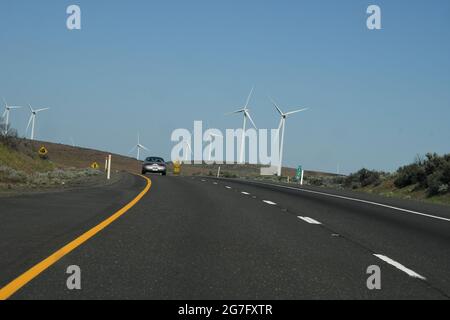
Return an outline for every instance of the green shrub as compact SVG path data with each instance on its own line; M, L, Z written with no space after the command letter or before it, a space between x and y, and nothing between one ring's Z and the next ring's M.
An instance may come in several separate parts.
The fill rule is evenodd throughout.
M445 184L449 185L450 183L450 156L449 158L444 165L442 169L442 180Z
M222 175L224 178L237 178L237 175L235 174L233 174L229 172L223 172Z
M381 175L383 174L377 171L369 170L364 168L359 171L350 175L345 179L344 184L345 187L353 188L354 189L358 187L366 187L371 185L378 186L381 182Z
M450 178L450 154L440 156L435 153L428 153L424 159L418 158L414 164L402 167L397 172L397 177L394 182L395 186L399 188L403 188L412 185L416 185L427 190L427 194L431 196L448 193L449 192Z
M315 186L322 186L324 185L323 181L321 177L313 177L315 176L311 177L307 179L308 183L309 184Z
M443 182L443 175L441 171L437 171L427 177L428 191L428 196L432 196L445 193L448 191L448 185Z
M426 156L427 160L423 164L426 175L431 175L442 168L443 168L446 162L445 158L440 156L435 153L428 153Z
M418 184L424 187L427 179L427 175L423 166L418 163L413 163L415 164L408 165L400 168L397 172L397 177L394 182L395 186L398 188L403 188L411 185Z

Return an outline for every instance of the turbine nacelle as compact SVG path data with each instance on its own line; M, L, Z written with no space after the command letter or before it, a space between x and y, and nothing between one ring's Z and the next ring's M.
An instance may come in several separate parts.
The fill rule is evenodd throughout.
M269 98L278 112L280 114L281 118L285 119L290 115L295 114L301 112L303 112L309 109L309 108L298 109L298 110L293 111L285 113L284 113L274 100L271 98Z

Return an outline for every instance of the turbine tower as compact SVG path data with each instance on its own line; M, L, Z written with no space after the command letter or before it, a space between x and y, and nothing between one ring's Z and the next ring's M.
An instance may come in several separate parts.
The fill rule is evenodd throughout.
M243 129L241 141L240 159L239 163L244 164L245 158L244 160L245 145L245 141L246 123L247 119L249 120L255 129L257 129L257 128L250 114L248 107L251 98L254 90L254 86L250 92L247 99L244 107L243 108L228 114L229 115L234 114L238 114L242 113L243 115Z
M308 110L308 108L305 108L285 113L283 112L273 99L270 98L270 99L281 117L280 122L277 133L278 135L278 140L279 138L279 133L281 129L281 141L280 145L279 162L278 171L277 173L280 178L281 176L282 166L283 156L284 140L285 130L286 120L288 116L301 112Z
M5 125L4 132L3 132L6 137L8 135L9 123L10 114L11 110L23 108L19 106L9 106L4 98L3 97L3 101L5 105L5 110L2 116L5 120Z
M130 150L129 154L133 152L135 150L137 150L137 154L136 158L139 162L140 160L140 151L143 150L149 151L149 149L140 143L140 136L138 133L137 140L137 144Z
M49 108L45 108L34 110L29 104L29 108L31 113L26 130L27 133L31 123L31 140L34 140L35 126L36 117L39 112L45 111L51 109Z

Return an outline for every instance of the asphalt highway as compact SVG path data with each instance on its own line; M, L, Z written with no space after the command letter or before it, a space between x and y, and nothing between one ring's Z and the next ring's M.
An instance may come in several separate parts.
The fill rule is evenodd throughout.
M306 188L299 189L290 187L232 180L197 177L150 176L151 189L116 220L99 232L53 262L31 279L26 280L9 298L14 299L450 299L450 208L409 201L392 200L349 192ZM143 177L127 175L120 182L106 187L0 199L0 288L4 288L15 279L68 243L100 223L128 204L145 188L147 182ZM68 290L66 269L73 264L81 269L81 290ZM367 268L379 266L381 290L369 290Z

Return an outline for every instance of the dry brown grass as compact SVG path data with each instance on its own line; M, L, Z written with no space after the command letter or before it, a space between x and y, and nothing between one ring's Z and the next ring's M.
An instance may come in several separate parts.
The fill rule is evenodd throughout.
M31 144L36 153L42 145L48 150L48 159L58 167L63 168L71 167L76 168L89 168L93 162L97 162L102 170L104 167L106 158L110 153L103 151L96 150L65 145L46 142L34 141L30 141ZM140 162L132 158L114 154L112 154L112 170L127 171L135 173L140 173L141 167Z

